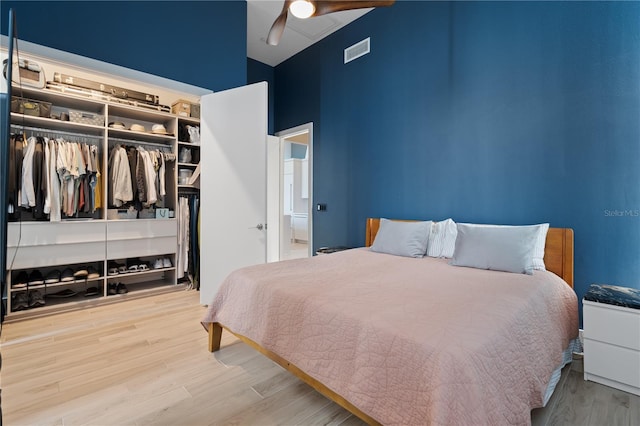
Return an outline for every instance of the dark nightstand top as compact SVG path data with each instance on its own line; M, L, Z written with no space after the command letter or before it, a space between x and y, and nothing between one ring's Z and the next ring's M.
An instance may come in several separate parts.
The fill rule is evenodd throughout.
M584 300L602 303L636 309L640 309L640 290L631 288L610 285L598 284L592 284L589 288L588 292L584 295Z

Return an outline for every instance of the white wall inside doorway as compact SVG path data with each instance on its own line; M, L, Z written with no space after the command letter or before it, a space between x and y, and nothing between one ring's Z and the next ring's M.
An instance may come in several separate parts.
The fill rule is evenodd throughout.
M279 226L280 260L312 256L312 245L313 231L312 220L313 190L312 174L313 151L312 147L313 133L312 123L303 125L277 133L280 140L280 215Z

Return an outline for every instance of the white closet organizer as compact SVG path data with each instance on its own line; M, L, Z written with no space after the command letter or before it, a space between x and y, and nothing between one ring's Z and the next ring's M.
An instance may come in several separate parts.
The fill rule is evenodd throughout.
M181 172L187 172L188 176L191 176L194 172L200 160L200 141L193 142L185 136L182 141L178 136L178 189L181 191L188 192L188 190L193 190L197 191L199 189L196 185L188 183L189 179L181 180ZM200 120L196 118L178 117L179 126L200 126Z
M97 145L102 183L100 194L102 201L95 213L72 218L64 216L61 222L24 220L8 224L7 260L8 274L7 304L8 318L40 314L52 310L125 297L139 292L160 291L176 284L177 221L175 217L124 219L127 213L110 211L107 182L109 178L108 161L110 149L116 144L163 151L173 156L174 161L165 161L165 180L166 196L156 205L174 213L178 203L178 168L195 168L196 164L178 162L178 136L178 120L198 125L199 120L181 117L151 109L120 104L45 89L15 88L13 95L52 104L52 114L57 115L70 111L82 111L101 122L85 123L11 113L12 134L22 129L25 137L34 136L61 137L73 141L87 140ZM17 310L24 307L23 296L29 290L38 290L44 297L44 305ZM24 285L24 278L30 276L35 283L39 274L44 278L58 270L66 281L62 281ZM163 124L168 134L150 134L153 124ZM146 132L129 131L132 124L144 125ZM115 129L108 126L112 122L123 122L125 129ZM82 270L90 270L90 275L68 276ZM154 210L145 210L148 215ZM21 306L13 306L19 301ZM121 291L125 286L128 292Z

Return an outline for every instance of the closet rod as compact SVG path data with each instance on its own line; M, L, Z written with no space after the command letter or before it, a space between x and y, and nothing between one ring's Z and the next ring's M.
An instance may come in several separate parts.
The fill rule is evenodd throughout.
M102 136L84 134L58 130L48 129L50 128L43 128L31 126L26 126L15 124L11 124L11 128L18 131L29 130L36 132L44 133L52 135L69 136L80 138L88 138L97 140L102 139Z
M109 142L120 142L126 145L134 144L146 146L155 146L170 149L172 148L171 144L166 144L150 142L141 141L137 141L129 139L125 139L109 137Z

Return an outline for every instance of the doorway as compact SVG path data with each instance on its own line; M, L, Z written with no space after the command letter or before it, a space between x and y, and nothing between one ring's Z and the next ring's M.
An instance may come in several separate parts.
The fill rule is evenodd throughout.
M279 260L286 260L298 258L304 258L312 256L312 228L312 206L313 200L312 187L312 123L300 126L277 133L279 140L279 160L280 165L279 206Z

